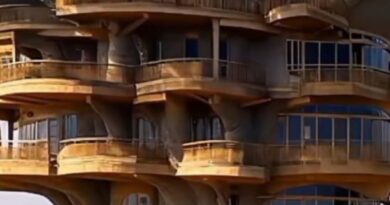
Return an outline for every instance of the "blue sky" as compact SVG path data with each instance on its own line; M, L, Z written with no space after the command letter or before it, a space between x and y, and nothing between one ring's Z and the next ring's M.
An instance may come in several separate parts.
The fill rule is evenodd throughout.
M0 204L3 205L52 205L52 203L47 199L46 198L39 195L32 194L26 193L6 192L0 192Z

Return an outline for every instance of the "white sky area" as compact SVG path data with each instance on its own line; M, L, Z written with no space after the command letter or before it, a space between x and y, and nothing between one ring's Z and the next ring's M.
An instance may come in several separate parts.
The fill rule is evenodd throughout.
M52 205L52 204L49 200L42 196L28 193L18 192L0 192L0 204L3 205Z
M52 204L49 200L42 196L38 195L20 192L1 192L0 190L0 205L52 205ZM5 121L0 121L0 126L1 144L6 145L7 145L8 139L8 123ZM17 139L18 133L14 133L14 137L16 141Z

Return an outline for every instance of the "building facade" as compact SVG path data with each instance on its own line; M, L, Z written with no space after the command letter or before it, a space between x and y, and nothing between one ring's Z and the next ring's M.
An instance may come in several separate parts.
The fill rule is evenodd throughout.
M64 0L50 1L28 0L7 0L0 3L0 118L3 122L0 152L0 190L29 192L45 196L56 205L330 205L384 204L388 201L390 190L390 58L389 50L390 40L390 2L386 0L103 0Z

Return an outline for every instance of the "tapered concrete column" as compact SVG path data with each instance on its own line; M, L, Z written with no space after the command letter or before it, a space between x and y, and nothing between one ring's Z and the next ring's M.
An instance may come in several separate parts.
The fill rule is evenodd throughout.
M116 64L135 65L139 62L137 52L131 37L128 35L121 34L121 28L119 24L115 22L110 22L109 25L109 31L110 31L109 35L108 58L108 63L111 64Z
M250 139L252 134L251 117L250 111L245 109L240 106L240 104L223 98L219 96L214 96L211 100L211 106L216 114L220 117L223 123L225 130L225 140L232 140L241 141L245 139Z
M168 94L167 99L165 106L164 120L162 121L163 125L163 139L167 148L173 153L178 160L181 160L182 156L182 144L190 141L191 133L190 121L191 117L190 116L186 105L186 101L182 98L177 96L169 95Z
M190 185L194 191L197 199L197 205L217 205L217 195L213 189L209 186L205 184L194 182L190 182L189 181Z
M91 97L87 97L87 102L92 108L100 117L103 121L107 131L108 136L116 138L125 138L130 136L131 124L128 119L130 119L131 113L126 107L102 101L102 100L95 99Z
M185 181L179 178L174 177L162 176L138 176L138 178L146 182L155 186L158 190L164 201L164 204L169 205L197 205L197 199L196 195L189 184Z
M132 194L144 194L148 195L151 200L152 205L157 205L158 200L158 196L157 189L151 185L141 182L137 180L135 180L127 183L121 182L113 182L112 181L111 186L110 205L123 205L124 200L129 196Z
M256 138L257 138L258 142L264 142L273 143L275 142L277 133L278 115L283 109L285 105L286 101L273 101L262 105L259 105L256 112L256 116L254 120L256 122L256 126L254 126Z
M212 22L212 32L213 50L213 77L216 79L220 78L219 77L219 65L220 55L219 57L220 51L220 20L218 19L213 19Z

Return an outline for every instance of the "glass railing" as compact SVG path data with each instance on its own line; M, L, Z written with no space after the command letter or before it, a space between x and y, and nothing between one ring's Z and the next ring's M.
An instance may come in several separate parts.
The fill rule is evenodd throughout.
M71 79L85 81L107 82L111 83L130 84L134 83L134 70L130 67L122 65L113 65L90 63L60 61L45 60L33 60L35 61L21 62L10 64L3 64L0 68L0 83L3 83L11 81L26 79L53 78L62 79Z
M266 162L265 157L265 150L263 145L257 144L242 143L240 142L224 140L212 140L208 141L203 141L188 143L183 145L184 155L183 160L181 164L185 166L185 163L206 165L213 166L223 165L234 166L264 166Z
M367 144L362 145L360 144L350 143L350 144L345 141L340 141L334 144L330 141L328 142L320 141L322 142L302 145L298 144L292 145L276 145L270 148L273 150L273 164L278 165L319 164L325 161L335 164L348 164L348 161L354 160L363 161L383 163L390 163L390 146L382 144L381 145Z
M390 89L390 72L385 71L378 69L372 68L368 66L356 65L352 65L352 68L346 68L346 66L338 65L322 65L319 68L317 65L313 65L311 70L309 65L305 65L306 69L302 70L291 70L290 73L293 76L299 76L301 83L310 83L333 82L347 82L356 83L384 90Z
M140 70L137 71L136 81L140 83L150 81L162 79L177 78L192 78L196 79L203 78L213 78L213 63L212 59L192 58L185 58L181 59L174 59L164 60L142 64ZM219 80L230 81L252 84L264 85L265 81L265 76L263 71L256 67L236 62L224 61L220 61L218 73L219 75Z
M128 159L135 158L137 162L142 161L146 161L161 162L168 163L168 156L167 152L165 148L161 142L142 142L138 140L134 139L121 139L117 138L97 137L86 137L84 138L77 138L62 140L60 143L61 150L59 156L60 156L59 160L63 160L68 159L84 157L103 156L123 158L124 159Z
M0 160L28 160L47 161L48 163L49 157L49 150L47 141L46 139L44 140L21 140L9 141L7 145L2 145L0 148Z
M218 0L57 0L57 5L62 5L66 6L70 5L89 4L106 3L104 4L115 3L157 3L178 6L183 7L187 7L213 9L226 10L238 12L244 12L248 13L261 14L262 11L261 6L261 0L222 0L224 1Z

